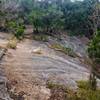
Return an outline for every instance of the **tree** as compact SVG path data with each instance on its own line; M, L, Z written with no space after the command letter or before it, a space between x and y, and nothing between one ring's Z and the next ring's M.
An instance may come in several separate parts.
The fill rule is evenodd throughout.
M96 77L100 78L100 31L98 31L98 32L90 43L89 47L88 48L88 53L90 60L91 58L92 63L91 68L92 66L91 78L90 76L91 80L95 80L95 76L98 76ZM92 82L92 84L93 87L91 88L96 89L94 84ZM93 82L95 83L95 81L90 81Z
M47 33L50 32L58 33L57 30L66 30L70 33L74 33L71 35L85 35L89 37L91 37L100 27L100 23L99 25L100 19L100 13L99 4L99 0L87 0L79 1L71 2L71 0L0 0L4 2L2 5L3 8L6 13L6 18L7 20L18 19L19 17L23 19L24 20L24 24L33 24L35 32L36 31L47 31ZM32 20L30 22L29 19L31 19ZM0 5L0 9L1 11L1 7ZM31 18L30 17L31 15Z
M33 10L30 15L30 18L32 23L34 27L35 32L38 33L39 31L39 30L46 33L54 32L54 31L59 29L59 30L63 28L64 19L62 18L63 14L61 11L62 10L58 10L58 6L55 4L51 4L50 2L50 4L47 2L45 2L45 4L41 4L43 3L39 2L39 6L33 9ZM46 3L48 5L45 5Z
M94 34L94 37L96 33L97 35L98 30L100 27L99 23L100 21L100 1L98 0L88 0L88 5L91 6L91 11L90 9L91 14L89 16L89 21L88 22L90 23L90 27L92 30L93 31L92 34Z
M36 33L39 33L39 29L41 29L43 27L42 18L44 16L44 12L40 9L36 8L38 9L34 9L31 13L30 16L30 20L33 25L33 28Z
M88 49L89 57L91 58L95 65L99 65L100 63L100 32L99 30L98 35L97 33L91 42Z

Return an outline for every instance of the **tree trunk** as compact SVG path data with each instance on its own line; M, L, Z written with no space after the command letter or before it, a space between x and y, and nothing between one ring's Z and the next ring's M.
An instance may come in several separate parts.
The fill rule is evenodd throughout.
M93 72L91 72L89 81L90 83L90 87L94 92L97 88L97 85L96 76Z

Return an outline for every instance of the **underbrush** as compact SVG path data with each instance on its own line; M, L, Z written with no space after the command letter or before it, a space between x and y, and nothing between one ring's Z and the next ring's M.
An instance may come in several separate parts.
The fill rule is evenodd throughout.
M15 36L17 39L22 40L24 37L24 30L23 26L21 26L17 28L16 31Z
M60 51L68 55L68 56L75 57L76 57L76 53L70 48L65 47L60 44L53 44L50 46L53 50L54 49L58 51Z
M33 39L39 41L47 42L48 40L48 36L43 34L39 34L37 35L33 35Z
M67 95L68 91L66 87L62 85L54 84L49 82L48 84L47 82L47 89L48 87L51 91L51 95L49 99L47 100L69 100Z
M49 100L100 100L100 90L98 89L95 91L91 90L90 86L88 81L79 81L78 83L78 87L77 91L75 91L77 90L73 91L67 88L67 85L66 87L62 85L55 84L51 83L47 83L47 87L51 90L51 96Z
M14 38L13 38L10 40L9 41L7 47L12 49L16 49L18 40L17 39L15 36Z
M79 88L77 94L78 98L81 100L100 100L100 90L98 89L94 91L92 90L90 86L88 81L80 81L79 83L78 81L78 86Z

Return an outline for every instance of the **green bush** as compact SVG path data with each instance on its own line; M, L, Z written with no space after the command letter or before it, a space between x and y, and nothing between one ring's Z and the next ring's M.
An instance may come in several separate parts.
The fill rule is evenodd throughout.
M22 39L24 36L24 28L21 26L19 26L16 31L15 35L17 39Z
M78 81L77 83L79 88L81 89L85 89L86 90L90 89L90 86L89 81Z
M19 21L13 20L15 21L6 21L6 27L8 31L15 35L17 39L22 39L24 36L24 31L25 27L22 21L20 20L21 21L17 20Z
M15 33L17 27L17 23L14 21L6 21L5 25L6 29L10 32Z

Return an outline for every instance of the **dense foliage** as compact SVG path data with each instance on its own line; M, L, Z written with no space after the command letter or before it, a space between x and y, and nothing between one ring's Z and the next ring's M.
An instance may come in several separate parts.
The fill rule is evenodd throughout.
M97 20L98 22L98 18L94 18L94 14L95 15L97 16L96 12L97 12L95 8L97 5L98 0L88 0L72 2L71 0L17 0L19 1L15 0L8 0L8 1L12 3L8 3L7 1L8 6L6 7L9 7L2 11L9 12L11 13L6 13L7 17L5 18L9 19L10 17L10 19L14 18L16 21L18 17L23 19L25 24L33 24L34 31L37 33L41 32L48 33L58 33L62 30L68 30L66 31L73 35L84 35L84 34L90 37L96 30L97 27L99 29L98 25L99 23L100 22L96 23ZM11 9L12 5L13 7L13 9ZM1 1L5 2L2 0L1 0ZM13 3L14 1L16 3ZM10 12L9 10L10 9Z

